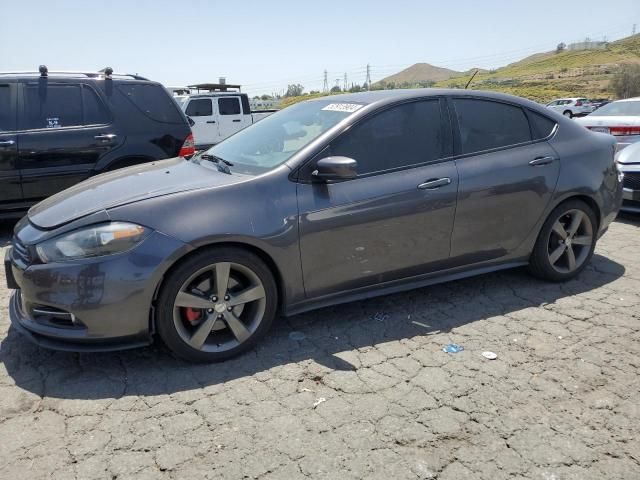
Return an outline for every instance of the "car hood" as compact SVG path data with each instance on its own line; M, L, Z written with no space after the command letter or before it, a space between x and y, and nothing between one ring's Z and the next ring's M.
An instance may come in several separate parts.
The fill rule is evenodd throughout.
M591 127L596 126L633 126L640 125L640 116L607 116L590 115L574 120L581 125Z
M52 229L102 210L159 196L167 195L196 189L209 188L235 183L248 179L246 175L224 173L212 168L185 160L179 157L176 158L139 165L118 170L93 177L42 201L29 210L28 217L31 223L42 229Z
M620 164L630 165L631 164L636 164L640 165L640 142L636 142L619 151L616 156L616 162Z

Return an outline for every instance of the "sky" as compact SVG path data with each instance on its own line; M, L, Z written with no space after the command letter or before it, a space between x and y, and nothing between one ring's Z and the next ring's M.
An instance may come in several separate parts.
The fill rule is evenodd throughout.
M473 67L496 68L536 52L554 49L559 42L569 43L589 38L614 40L631 34L635 22L640 33L640 0L552 0L485 0L481 1L355 0L309 2L286 0L259 1L151 0L2 0L0 11L0 71L37 70L38 65L45 64L52 70L97 70L109 65L117 72L136 73L171 86L217 81L223 75L229 83L240 83L249 94L279 93L290 83L301 83L306 91L322 89L324 69L328 71L329 87L347 74L348 84L364 82L368 63L373 82L420 61L457 70L466 70Z

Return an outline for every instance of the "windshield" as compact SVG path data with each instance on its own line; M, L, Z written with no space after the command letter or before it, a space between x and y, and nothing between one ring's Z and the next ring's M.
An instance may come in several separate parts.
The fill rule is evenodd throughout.
M231 171L253 174L263 173L283 163L315 139L362 107L364 105L353 103L343 103L328 100L299 103L268 116L250 127L243 130L210 149L205 153L231 163Z
M616 102L610 103L602 107L590 114L590 116L640 116L640 101L625 101L621 102Z

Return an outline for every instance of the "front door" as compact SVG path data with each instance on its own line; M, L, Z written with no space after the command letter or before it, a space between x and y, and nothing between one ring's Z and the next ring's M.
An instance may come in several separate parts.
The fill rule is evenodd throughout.
M449 257L458 183L457 169L453 160L446 160L450 152L449 128L442 123L441 104L438 99L401 104L365 119L340 136L301 173L302 181L298 186L300 246L306 296L314 297L416 275L446 267ZM353 158L358 162L358 178L337 183L312 183L307 172L313 170L314 162L328 154Z
M194 124L191 128L196 147L210 146L219 142L219 136L217 120L217 116L213 106L215 99L208 97L202 98L193 98L189 99L184 113L193 120Z
M32 203L69 187L89 177L100 157L119 145L124 140L115 129L108 109L92 87L78 83L59 83L42 79L28 82L23 85L23 106L19 119L20 133L18 138L19 144L19 162L22 178L24 200Z
M470 98L453 99L459 131L459 152L463 155L455 161L461 178L451 250L452 261L458 264L469 264L503 257L517 248L531 232L545 210L555 190L559 174L560 164L557 154L544 139L554 127L554 122L541 115L530 112L528 116L521 107L504 103ZM530 127L528 118L535 124Z
M17 106L16 83L0 83L0 184L3 186L0 189L0 209L11 208L11 204L22 201L22 194L20 174L17 162L17 135L15 134L16 126L16 110Z
M222 96L217 98L219 117L219 128L220 142L243 128L243 116L241 108L240 97L234 96Z

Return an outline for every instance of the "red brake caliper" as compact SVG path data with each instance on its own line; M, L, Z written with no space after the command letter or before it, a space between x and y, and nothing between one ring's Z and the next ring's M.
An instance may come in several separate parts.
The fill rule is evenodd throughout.
M191 323L196 323L200 318L202 314L201 310L194 309L190 307L186 307L185 309L185 313L187 320Z

